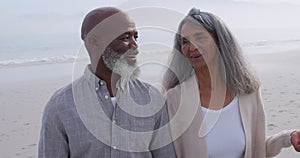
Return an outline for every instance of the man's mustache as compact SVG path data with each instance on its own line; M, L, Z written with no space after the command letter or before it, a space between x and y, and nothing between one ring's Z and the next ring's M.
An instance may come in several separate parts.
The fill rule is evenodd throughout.
M135 49L130 49L123 54L125 55L136 55L140 52L139 51L136 47Z

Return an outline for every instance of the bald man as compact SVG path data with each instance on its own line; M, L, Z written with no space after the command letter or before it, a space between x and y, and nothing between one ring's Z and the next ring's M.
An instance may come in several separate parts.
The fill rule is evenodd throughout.
M123 12L116 8L108 7L93 10L87 14L82 23L81 36L90 58L90 63L86 68L84 74L77 80L55 92L44 109L38 154L38 158L86 158L170 158L176 158L170 134L168 130L168 117L163 98L157 90L149 85L138 80L137 78L139 71L136 62L136 56L138 53L138 46L137 42L138 34L133 21Z

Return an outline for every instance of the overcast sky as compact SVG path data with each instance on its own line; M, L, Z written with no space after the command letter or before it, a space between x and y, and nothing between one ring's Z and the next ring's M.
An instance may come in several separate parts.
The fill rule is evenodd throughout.
M84 16L91 9L102 6L116 6L126 10L138 7L147 6L157 6L172 9L185 15L189 9L194 6L203 10L211 11L223 19L230 27L237 28L266 28L270 27L281 28L300 28L300 23L297 16L300 15L300 0L196 0L138 0L81 0L53 0L49 1L41 0L25 0L27 1L12 0L2 1L0 7L1 12L0 17L1 21L0 30L1 35L0 40L6 39L13 40L33 38L45 38L48 36L56 36L72 34L77 37L79 33L81 23ZM164 21L168 22L168 18Z
M287 3L291 4L300 5L300 0L236 0L234 1L249 2L257 3L270 4L274 4Z

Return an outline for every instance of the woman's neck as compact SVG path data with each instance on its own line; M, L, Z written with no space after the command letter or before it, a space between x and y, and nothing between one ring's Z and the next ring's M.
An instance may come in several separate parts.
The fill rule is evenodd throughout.
M203 67L203 68L195 70L198 83L199 93L201 101L201 106L202 106L209 109L213 109L218 110L216 109L221 109L229 104L233 99L235 94L230 91L228 87L226 87L226 82L222 79L223 77L219 74L221 74L218 68L214 68L208 69L208 67Z
M222 82L222 76L221 78L220 73L217 67L213 67L210 69L206 66L198 69L195 69L196 76L198 81L198 86L205 89L209 89L210 90L215 89L223 84L225 84L223 80Z

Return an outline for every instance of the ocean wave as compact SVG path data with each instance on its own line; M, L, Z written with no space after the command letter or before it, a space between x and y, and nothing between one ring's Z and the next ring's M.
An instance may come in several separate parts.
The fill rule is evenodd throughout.
M73 62L76 60L84 60L87 58L78 58L77 56L69 55L65 55L61 56L50 57L34 58L20 59L6 60L0 61L0 68L11 67L21 66L28 65L43 64L47 64L60 63Z
M44 57L36 58L38 57L32 58L21 58L9 60L0 60L0 68L13 67L28 65L44 64L63 63L70 62L74 62L75 60L79 61L84 60L88 60L88 56L80 57L79 57L75 55L61 55L63 56ZM241 45L242 49L246 49L250 48L251 49L269 48L271 49L278 50L278 48L284 49L291 48L300 48L300 39L293 39L289 40L265 40L255 41L245 42L241 42ZM147 51L143 50L139 52L147 55L148 54L153 54L156 52L160 52L155 50L151 51ZM169 51L165 51L163 52L168 52L169 54ZM256 51L252 51L250 52L254 52Z
M267 47L278 46L282 46L299 45L300 43L300 39L292 39L288 40L264 40L249 42L245 42L241 43L241 46L246 48L249 47Z

